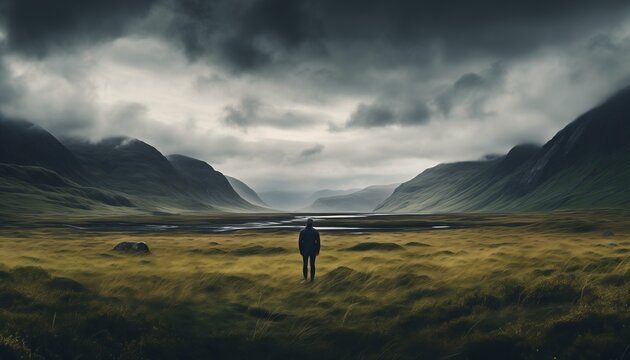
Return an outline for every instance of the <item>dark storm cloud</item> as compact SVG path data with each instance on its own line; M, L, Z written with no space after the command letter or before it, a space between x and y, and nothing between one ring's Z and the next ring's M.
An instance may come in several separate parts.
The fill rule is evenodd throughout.
M393 110L389 106L381 104L366 105L362 103L358 107L352 114L347 125L349 127L375 127L391 125L397 121Z
M480 73L467 73L461 76L449 89L438 96L435 100L436 105L445 116L449 115L454 105L459 104L465 104L467 109L467 115L472 118L480 118L487 115L484 109L485 104L500 88L503 84L507 71L504 65L500 63L495 63L488 69Z
M414 63L427 59L427 52L438 52L447 60L458 59L462 56L481 55L500 57L515 56L544 45L573 39L591 31L593 27L606 26L624 19L630 4L624 0L604 0L595 2L588 0L536 0L525 2L510 2L495 0L467 1L347 0L284 0L214 1L189 0L176 3L171 35L181 43L192 58L219 57L235 69L249 70L273 63L286 64L292 61L326 59L337 53L347 53L357 55L342 56L348 64L365 61L361 56L367 55L370 61L385 63ZM389 49L385 52L375 51L378 47Z
M197 59L208 56L212 56L233 68L241 70L256 68L274 61L275 53L292 51L297 47L314 39L312 19L306 10L308 5L305 1L285 0L257 0L253 1L243 0L232 1L224 0L207 1L201 0L173 1L174 18L169 35L176 41L180 41L190 58Z
M43 56L53 49L113 38L127 34L135 20L152 22L139 32L150 31L178 43L192 60L206 58L223 63L234 70L249 71L269 65L288 66L297 62L334 60L337 66L359 66L354 70L361 71L359 64L383 65L423 63L437 56L447 61L469 56L509 57L518 55L544 45L581 37L596 27L607 26L625 19L630 3L625 0L572 0L509 2L497 0L466 1L442 0L409 1L405 0L168 0L63 0L51 1L29 0L0 0L0 12L10 48L25 54Z
M0 0L0 21L3 23L10 48L24 54L42 57L55 48L64 49L77 45L85 45L92 42L103 40L124 35L129 22L144 16L157 0L56 0L52 1L32 0Z
M226 125L240 128L245 130L251 127L262 126L281 128L296 128L308 126L314 124L315 120L306 115L291 111L279 110L264 104L258 99L253 97L243 97L238 105L230 105L225 107L223 121Z
M487 101L493 98L502 89L508 69L501 63L496 63L486 69L477 73L471 72L461 75L452 85L429 101L443 116L448 117L454 107L463 107L468 118L477 119L483 118L491 114L485 109ZM396 96L389 95L370 104L361 103L350 116L346 124L346 128L372 128L396 125L401 126L410 126L427 124L434 116L426 102L419 99L400 94ZM342 130L334 127L331 129L337 131Z
M9 71L7 68L4 57L4 47L0 43L0 107L6 103L10 103L19 97L20 93L13 81L13 80Z

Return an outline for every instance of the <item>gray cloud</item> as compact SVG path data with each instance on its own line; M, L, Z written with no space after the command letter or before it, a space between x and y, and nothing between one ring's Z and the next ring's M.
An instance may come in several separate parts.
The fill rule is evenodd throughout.
M0 110L3 105L13 102L19 97L19 91L16 87L10 74L5 62L4 55L4 46L0 45Z
M12 71L4 45L0 41L0 112L9 116L21 118L36 122L43 127L56 134L72 135L78 133L87 133L94 129L96 108L88 88L81 82L74 83L70 86L59 86L70 81L63 73L65 69L61 67L55 67L60 75L44 85L35 86L29 81L29 77L23 74L17 75Z
M200 126L199 122L192 118L185 122L185 126L157 121L151 117L148 107L144 104L132 102L121 102L113 105L105 111L97 122L99 126L99 130L90 132L92 140L97 140L108 137L126 136L139 139L155 146L161 152L166 155L173 154L180 154L200 158L214 165L222 164L226 159L244 157L253 158L256 153L255 146L246 144L236 137L216 134ZM259 150L261 154L265 154L269 151Z
M252 127L264 126L280 128L296 128L308 126L314 124L315 120L304 114L294 111L280 110L264 104L257 98L249 97L243 97L238 105L229 105L224 108L225 114L223 122L227 125L245 129Z
M430 119L430 111L426 104L420 100L407 99L407 101L402 103L396 104L391 102L379 101L368 105L361 103L351 115L346 124L346 128L354 128L358 127L367 128L381 127L394 125L403 126L421 125L427 123Z
M386 105L380 104L365 105L362 102L352 114L348 120L347 127L376 127L392 125L396 122L396 117L393 110Z
M237 106L226 106L225 109L226 114L223 120L227 125L242 127L247 127L254 123L258 115L261 105L260 101L254 98L249 97L241 100L240 104Z
M480 118L488 115L484 109L484 107L488 99L495 95L496 92L501 90L507 71L504 65L500 63L495 63L490 68L485 70L481 73L467 73L463 75L446 91L436 97L435 101L439 110L446 116L449 116L453 107L457 104L465 104L468 115L472 118Z
M324 146L320 144L317 144L312 147L306 149L301 152L300 155L301 158L307 158L320 154L324 150Z

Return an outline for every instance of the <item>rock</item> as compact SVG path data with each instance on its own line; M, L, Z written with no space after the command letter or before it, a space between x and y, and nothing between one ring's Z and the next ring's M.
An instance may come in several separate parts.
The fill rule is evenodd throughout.
M609 229L609 230L604 231L603 236L608 237L610 237L615 235L613 231Z
M120 251L136 253L145 253L145 254L150 252L150 250L148 246L145 242L122 242L118 244L112 249L115 251Z
M49 288L56 290L64 291L77 292L83 292L87 289L80 283L72 279L63 277L54 277L49 283Z
M610 242L608 245L611 247L615 247L619 245L618 244L614 242Z

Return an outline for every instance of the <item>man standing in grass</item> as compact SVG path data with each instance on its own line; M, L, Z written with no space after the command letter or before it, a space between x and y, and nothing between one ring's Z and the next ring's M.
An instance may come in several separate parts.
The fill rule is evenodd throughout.
M303 258L303 271L304 281L308 280L307 279L308 268L307 266L310 261L310 267L311 281L314 281L315 273L315 260L317 255L319 255L320 247L320 236L318 231L313 226L313 220L309 218L306 223L306 227L300 231L299 239L298 243L300 252Z

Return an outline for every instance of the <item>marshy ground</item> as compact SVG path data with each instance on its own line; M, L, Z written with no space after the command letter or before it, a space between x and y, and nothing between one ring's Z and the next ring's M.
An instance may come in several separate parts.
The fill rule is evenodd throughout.
M257 358L346 359L630 359L630 216L629 212L599 211L522 215L472 215L384 217L326 220L325 225L391 226L390 230L352 232L322 231L322 252L316 263L318 276L314 283L301 283L301 264L295 230L249 230L215 233L182 229L175 231L97 231L15 221L0 228L0 358L91 359ZM150 256L131 255L110 251L120 241L146 241L152 249ZM418 224L446 224L455 228L412 228ZM167 220L187 224L203 221L199 218Z

